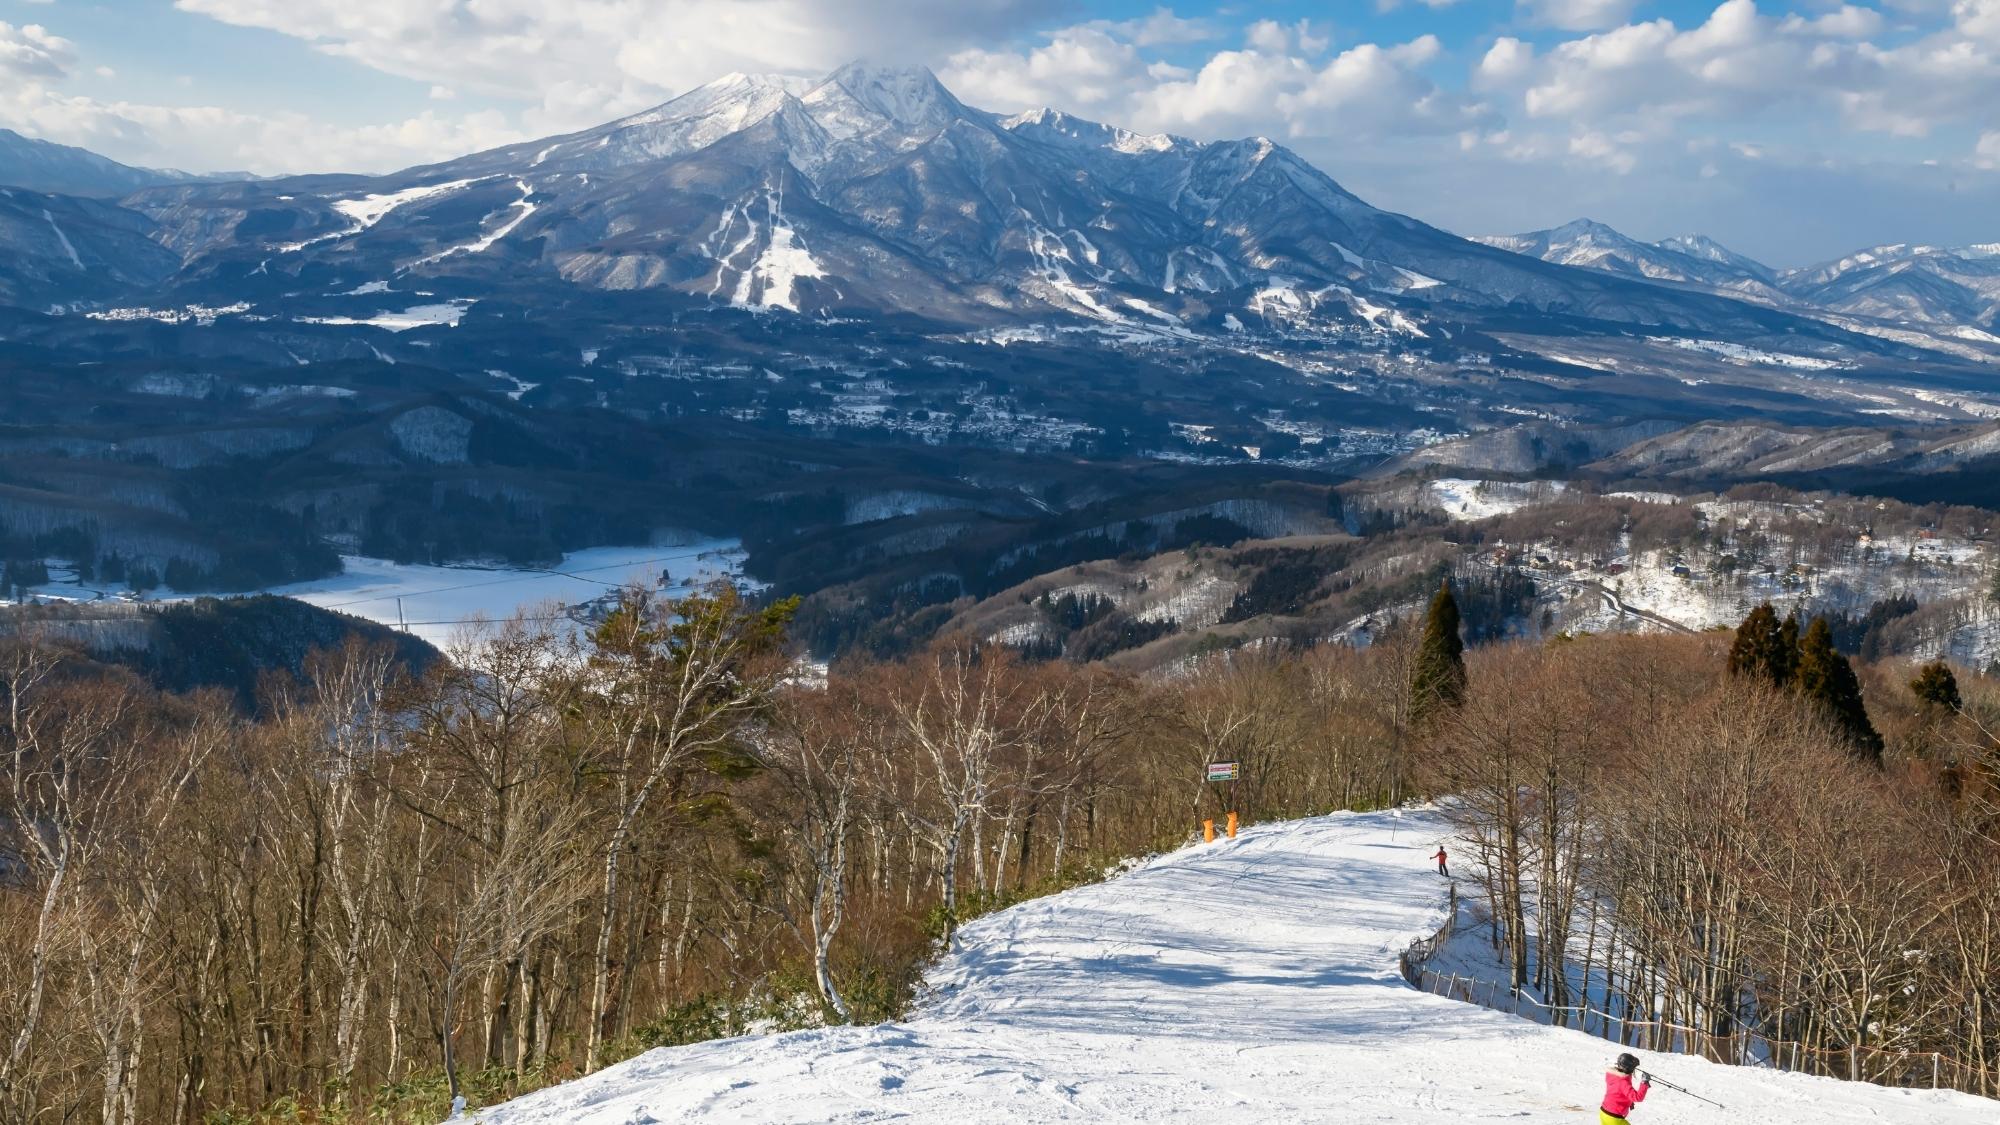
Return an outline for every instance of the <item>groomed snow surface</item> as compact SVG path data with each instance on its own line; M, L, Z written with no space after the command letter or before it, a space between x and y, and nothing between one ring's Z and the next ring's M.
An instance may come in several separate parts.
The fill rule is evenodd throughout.
M935 992L907 1023L814 1030L656 1050L592 1075L471 1116L487 1125L651 1125L695 1120L760 1125L849 1122L1015 1125L1043 1121L1435 1125L1480 1120L1592 1123L1613 1043L1415 991L1397 973L1398 952L1442 923L1446 891L1427 858L1448 831L1433 811L1339 815L1249 829L1237 840L1183 849L1108 882L1021 905L966 927L961 948L929 976ZM1659 1088L1633 1117L1640 1125L1907 1122L1913 1125L1989 1125L2000 1118L2000 1104L1959 1094L1908 1091L1647 1055L1648 1067L1729 1107L1725 1112Z

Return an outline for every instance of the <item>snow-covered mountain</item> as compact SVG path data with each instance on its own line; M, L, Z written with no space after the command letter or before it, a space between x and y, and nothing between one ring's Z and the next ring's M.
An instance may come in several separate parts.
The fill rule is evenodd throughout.
M1783 288L1801 300L1844 314L1935 325L1954 325L2000 331L2000 242L1955 248L1899 244L1873 247L1830 262L1786 272L1779 281Z
M1777 272L1702 235L1689 235L1644 243L1601 223L1585 218L1555 228L1518 235L1478 236L1475 241L1554 263L1703 288L1771 303L1784 303L1785 295L1776 288Z
M1553 229L1517 235L1481 236L1476 241L1549 262L1707 289L1802 313L1831 318L1837 323L1854 318L1941 330L1963 338L1987 342L1984 332L2000 326L2000 243L1954 248L1900 244L1878 246L1817 265L1779 272L1699 234L1649 242L1639 241L1603 224L1584 218Z
M1184 848L1103 883L1024 904L966 926L960 947L930 974L931 999L904 1023L834 1027L660 1049L470 1116L485 1125L603 1125L702 1120L757 1125L886 1120L932 1125L1009 1125L1028 1120L1115 1122L1358 1122L1409 1125L1461 1120L1578 1121L1602 1091L1605 1062L1621 1048L1601 1038L1416 990L1399 975L1398 954L1446 920L1444 880L1428 872L1427 854L1454 830L1433 810L1398 810L1251 827L1239 839ZM1964 1094L1876 1087L1644 1050L1645 1066L1729 1108L1725 1113L1660 1087L1643 1107L1649 1120L1668 1123L1744 1120L1783 1125L1912 1122L1963 1125L1991 1120L1994 1102ZM1506 978L1468 907L1461 907L1462 936L1446 949L1452 969L1485 983Z
M577 133L518 144L381 177L330 176L147 189L126 202L159 225L159 239L183 257L182 285L206 300L303 285L349 288L407 277L489 285L561 280L593 290L671 290L703 305L827 314L911 314L968 325L1062 316L1154 327L1325 317L1372 324L1416 306L1528 310L1617 322L1749 330L1769 316L1734 301L1530 261L1366 204L1288 149L1263 137L1210 143L1133 133L1047 109L1005 118L963 105L926 70L851 64L818 81L734 74L653 109Z

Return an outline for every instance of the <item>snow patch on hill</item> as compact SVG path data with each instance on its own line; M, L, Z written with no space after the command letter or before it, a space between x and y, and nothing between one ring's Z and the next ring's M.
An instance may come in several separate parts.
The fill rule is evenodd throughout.
M1650 342L1672 346L1684 350L1714 355L1735 363L1754 364L1815 371L1845 368L1853 364L1814 357L1768 351L1730 342L1714 340L1656 336L1648 338Z
M317 244L351 236L367 230L393 211L410 203L459 189L478 181L470 178L335 201L330 204L332 209L349 219L353 225L346 229L279 246L281 252L295 252Z
M1530 505L1545 502L1564 491L1567 485L1561 481L1507 482L1446 478L1428 482L1430 498L1453 520L1477 520L1510 513Z

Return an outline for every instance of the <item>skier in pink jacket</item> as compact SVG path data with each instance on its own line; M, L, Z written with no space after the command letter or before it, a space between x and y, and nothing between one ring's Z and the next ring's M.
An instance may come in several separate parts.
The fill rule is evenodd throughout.
M1606 1090L1600 1111L1600 1125L1627 1125L1629 1113L1633 1107L1644 1100L1649 1090L1650 1080L1646 1072L1639 1068L1639 1058L1629 1053L1621 1053L1612 1067L1606 1072Z

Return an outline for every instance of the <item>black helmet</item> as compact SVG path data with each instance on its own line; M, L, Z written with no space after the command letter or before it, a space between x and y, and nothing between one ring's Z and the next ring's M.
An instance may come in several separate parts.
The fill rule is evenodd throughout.
M1638 1068L1640 1060L1634 1055L1630 1053L1622 1053L1616 1058L1615 1069L1620 1073L1629 1075Z

